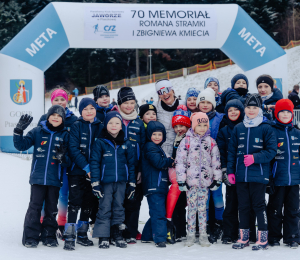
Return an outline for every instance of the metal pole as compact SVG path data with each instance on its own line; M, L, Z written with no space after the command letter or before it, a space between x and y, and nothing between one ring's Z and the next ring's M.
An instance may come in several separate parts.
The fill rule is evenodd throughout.
M150 51L150 55L149 53L150 63L150 79L152 83L152 59L151 48Z

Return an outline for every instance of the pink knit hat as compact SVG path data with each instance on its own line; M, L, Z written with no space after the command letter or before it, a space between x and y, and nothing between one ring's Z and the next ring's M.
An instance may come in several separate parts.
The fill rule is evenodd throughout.
M206 114L201 112L195 112L197 113L193 113L191 116L192 125L192 129L195 130L195 127L201 123L207 123L208 125L208 129L209 127L209 120Z
M62 89L58 89L54 91L53 91L51 95L51 104L55 98L59 96L63 97L67 102L68 100L68 94Z

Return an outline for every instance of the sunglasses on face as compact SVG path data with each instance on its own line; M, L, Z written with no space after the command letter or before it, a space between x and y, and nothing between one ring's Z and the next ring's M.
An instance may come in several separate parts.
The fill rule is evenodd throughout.
M164 93L169 94L167 93L171 92L172 88L170 87L163 87L165 88L161 88L161 89L157 91L158 95L163 95Z

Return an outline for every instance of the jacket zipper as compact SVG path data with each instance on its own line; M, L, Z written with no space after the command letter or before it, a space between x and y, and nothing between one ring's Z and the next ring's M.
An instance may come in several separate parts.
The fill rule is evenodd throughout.
M127 181L128 179L128 167L125 163L126 172L127 176Z
M31 173L31 175L32 175L35 169L37 161L37 158L34 164L33 169Z
M62 165L58 164L58 178L60 181L61 173L61 166Z
M117 152L118 146L116 146L115 150L115 154L116 168L116 183L118 181L117 168Z
M277 167L277 161L275 161L273 168L273 173L272 171L273 175L273 178L275 178Z
M88 157L90 161L90 149L92 136L91 125L92 124L89 124L90 136L89 149L89 157Z
M48 152L46 164L46 167L44 179L44 185L46 185L46 181L47 173L49 158L51 145L53 136L53 133L51 133L50 141L49 143Z
M239 158L237 158L236 167L236 172L235 175L237 173L238 163Z
M139 160L140 154L139 144L137 142L137 160Z
M262 165L260 163L261 175L263 175Z
M288 167L289 181L289 185L291 185L291 181L290 166L291 161L290 154L290 150L289 137L287 131L287 127L285 130L287 139L288 147L289 162Z
M249 140L250 130L250 126L248 129L247 144L247 154L248 156L248 151L249 149L248 150L249 146L248 148L249 144ZM245 182L247 182L247 173L248 167L246 167L245 174Z
M158 183L158 188L160 185L161 179L161 175L162 175L161 171L159 172Z
M104 164L102 172L102 176L101 181L102 181L104 177L105 165L106 164Z

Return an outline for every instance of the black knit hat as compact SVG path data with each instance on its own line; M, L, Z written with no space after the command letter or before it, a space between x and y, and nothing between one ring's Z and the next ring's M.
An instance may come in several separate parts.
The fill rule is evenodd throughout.
M145 105L141 105L139 108L139 115L141 119L143 118L144 114L148 112L150 110L154 111L157 115L157 110L155 106L151 104L143 104Z
M111 96L110 95L108 88L104 85L97 85L93 90L94 99L96 102L98 98L99 98L103 95Z
M262 106L262 100L259 94L255 93L256 94L251 94L247 95L247 97L244 105L245 107L250 106L255 106L261 108Z
M50 107L47 113L47 121L51 115L55 113L56 113L62 117L62 122L66 121L65 120L65 110L62 106L58 105L52 105L54 106Z
M128 101L132 100L136 100L135 95L132 89L133 88L127 87L122 87L119 91L117 95L118 105L120 105L125 102Z
M271 88L273 92L274 81L272 77L268 75L262 75L258 77L256 81L256 86L259 87L257 86L261 83L265 83L269 85Z

